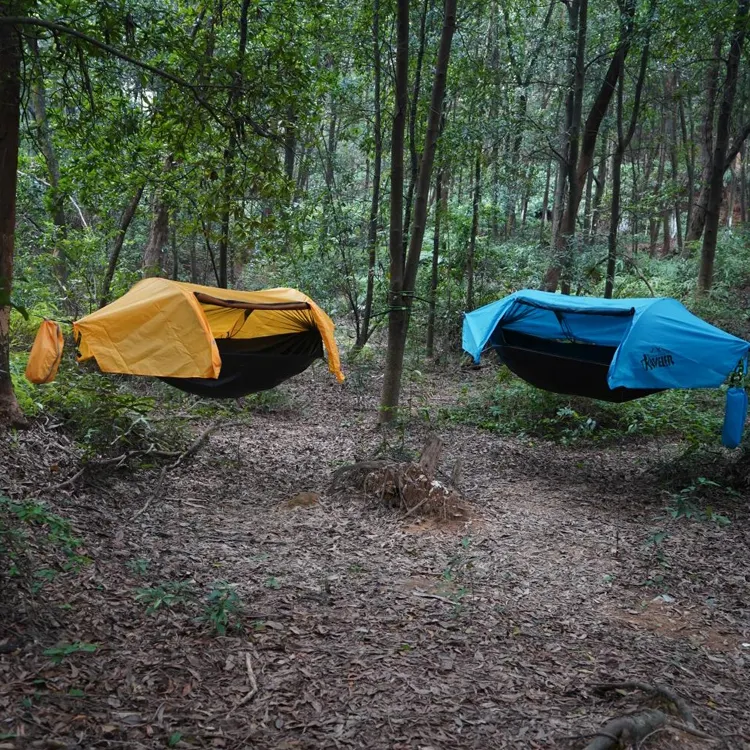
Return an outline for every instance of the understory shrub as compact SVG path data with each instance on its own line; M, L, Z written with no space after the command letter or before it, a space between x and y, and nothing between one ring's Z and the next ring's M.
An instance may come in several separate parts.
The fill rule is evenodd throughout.
M476 426L503 434L546 439L567 443L583 440L617 441L625 437L668 437L684 441L693 446L719 441L722 423L724 394L718 390L700 391L669 391L626 403L618 404L552 393L537 389L512 375L506 367L498 371L496 383L490 388L476 392L465 389L456 406L442 409L440 415L443 419Z

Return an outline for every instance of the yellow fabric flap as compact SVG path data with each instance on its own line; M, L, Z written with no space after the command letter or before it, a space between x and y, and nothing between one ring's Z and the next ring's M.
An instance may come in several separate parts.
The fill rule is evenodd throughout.
M31 350L25 373L28 380L36 384L42 384L51 382L55 379L63 354L64 340L61 328L56 322L45 319L40 326Z

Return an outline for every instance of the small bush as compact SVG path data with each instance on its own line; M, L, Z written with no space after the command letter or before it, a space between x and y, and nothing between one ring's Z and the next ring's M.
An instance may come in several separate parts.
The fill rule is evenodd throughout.
M101 455L118 455L130 450L169 449L185 442L185 435L170 422L162 422L157 426L148 419L155 406L154 397L134 394L125 379L101 374L66 360L62 363L57 379L52 383L36 386L27 381L23 373L27 357L15 355L10 363L14 387L20 405L26 415L32 418L48 417L57 422L61 422L78 443L86 458Z

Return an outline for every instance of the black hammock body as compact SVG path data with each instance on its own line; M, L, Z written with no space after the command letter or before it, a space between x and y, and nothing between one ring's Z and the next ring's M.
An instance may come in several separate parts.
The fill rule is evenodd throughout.
M176 388L203 398L238 398L249 394L271 389L288 379L303 372L317 359L322 358L324 354L321 334L316 327L302 332L247 339L216 339L222 365L218 378L183 378L163 377L163 381Z
M500 361L516 375L535 387L556 393L591 398L618 403L626 402L658 393L663 389L610 388L607 381L608 372L617 347L561 340L552 340L497 327L490 338L490 345L495 351Z

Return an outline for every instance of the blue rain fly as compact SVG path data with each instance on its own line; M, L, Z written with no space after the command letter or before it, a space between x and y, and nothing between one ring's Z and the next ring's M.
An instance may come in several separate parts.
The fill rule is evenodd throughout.
M463 348L477 362L488 343L494 347L498 335L522 334L536 341L593 345L591 349L615 348L606 376L608 388L660 390L719 387L734 371L746 372L749 343L717 328L691 313L679 301L668 298L639 298L610 300L598 298L569 296L530 290L517 292L465 315L463 327Z

